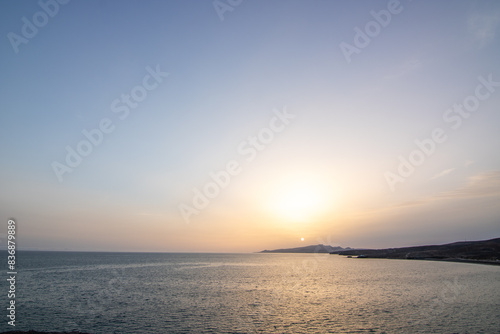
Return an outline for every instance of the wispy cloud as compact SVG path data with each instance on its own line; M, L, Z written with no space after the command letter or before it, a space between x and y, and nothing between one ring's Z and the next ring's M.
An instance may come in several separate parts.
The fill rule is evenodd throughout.
M471 160L467 160L466 162L465 160L464 166L467 167L475 163L475 162Z
M430 178L430 180L433 180L444 176L449 174L455 170L455 168L451 168L449 169L443 170L443 171L437 174Z
M469 178L464 186L459 187L455 189L438 194L396 204L377 211L382 212L392 211L394 209L400 209L423 206L441 201L450 201L468 199L491 197L498 196L500 201L500 170L494 170L480 173ZM437 175L450 173L454 168L443 171Z
M472 15L468 20L468 29L475 39L480 45L482 47L494 40L496 34L496 30L500 22L500 12L497 11L492 13L482 14L477 13Z
M387 79L396 79L413 72L420 68L422 64L421 63L419 59L410 59L405 61L395 68L384 77Z
M414 201L409 201L397 204L394 207L398 208L409 207L419 206L424 204L428 202L425 200L412 200Z
M464 186L452 191L446 192L436 196L435 198L442 199L459 199L472 198L483 197L500 196L500 171L487 171L489 172L484 172L469 178L468 183Z

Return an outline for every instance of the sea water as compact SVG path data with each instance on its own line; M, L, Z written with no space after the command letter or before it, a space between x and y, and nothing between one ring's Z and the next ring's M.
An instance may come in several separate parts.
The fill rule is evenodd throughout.
M21 252L17 253L16 301L16 327L9 326L7 316L8 298L7 269L0 285L0 292L4 313L0 330L79 331L91 333L500 333L500 266L428 261L346 258L338 255L320 254L221 254Z

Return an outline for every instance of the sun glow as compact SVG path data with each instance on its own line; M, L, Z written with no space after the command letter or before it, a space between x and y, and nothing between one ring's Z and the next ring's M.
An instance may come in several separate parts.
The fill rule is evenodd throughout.
M332 190L328 188L327 184L313 180L294 180L281 185L272 193L268 203L269 210L277 217L286 222L310 222L326 212L331 206L333 202Z

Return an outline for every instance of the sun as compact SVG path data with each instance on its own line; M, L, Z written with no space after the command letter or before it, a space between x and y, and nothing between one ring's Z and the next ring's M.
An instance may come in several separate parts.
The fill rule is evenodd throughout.
M285 222L310 222L326 211L327 211L332 201L332 195L326 184L316 180L304 179L306 180L294 180L281 185L272 193L268 203L268 206L271 212Z

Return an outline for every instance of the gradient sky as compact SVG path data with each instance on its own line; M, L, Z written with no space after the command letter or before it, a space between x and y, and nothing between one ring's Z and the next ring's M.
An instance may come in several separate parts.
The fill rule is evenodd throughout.
M0 75L0 214L3 245L9 217L18 220L17 237L19 248L51 250L134 251L247 252L320 243L354 247L392 247L500 237L500 84L500 3L496 1L279 1L249 0L225 2L197 1L73 1L55 6L54 0L41 0L42 7L37 1L3 1L0 13ZM82 131L96 129L106 118L111 129L82 161L59 179L53 167L54 162L66 165L67 146L75 150L85 137ZM224 188L186 222L178 206L193 207L194 189L202 190L212 181L210 173L225 170L229 163L235 171ZM386 175L399 172L400 158L418 160L418 166L391 187ZM417 141L429 140L441 128L441 142L435 143L429 156L418 153ZM142 99L132 108L119 100L133 92ZM159 81L146 77L147 96L141 96L144 78L152 71L162 71ZM474 110L461 116L452 106L467 104ZM260 135L267 142L251 148L251 137ZM341 46L357 47L357 51L346 57ZM276 113L294 115L279 123ZM372 10L385 20L383 26L376 22ZM28 26L39 20L36 33ZM39 13L44 5L51 15Z

